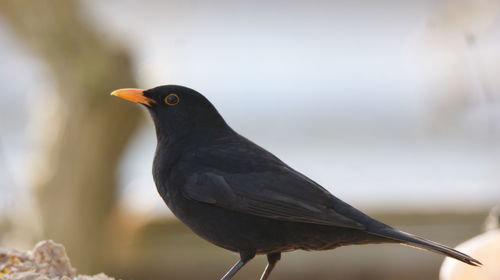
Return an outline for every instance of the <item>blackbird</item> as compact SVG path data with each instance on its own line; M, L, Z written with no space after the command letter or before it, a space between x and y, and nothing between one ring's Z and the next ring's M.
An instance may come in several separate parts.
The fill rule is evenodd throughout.
M268 263L260 279L266 280L284 252L295 250L327 250L346 245L377 243L399 243L445 255L475 266L482 264L478 260L446 246L403 232L370 217L334 196L317 183L290 167L272 154L236 132L229 126L211 103L201 94L189 88L176 85L164 85L147 90L135 89L122 89L114 91L112 95L144 105L153 119L156 131L157 144L153 165L153 176L159 193L174 215L201 237L225 249L239 253L240 259L220 280L229 280L249 261L257 254L267 254Z

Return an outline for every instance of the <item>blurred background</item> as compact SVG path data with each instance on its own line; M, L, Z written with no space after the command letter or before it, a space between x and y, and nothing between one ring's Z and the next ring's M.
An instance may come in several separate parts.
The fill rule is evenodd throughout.
M207 96L235 130L258 143L347 202L385 222L418 235L452 246L483 232L483 222L490 208L500 203L500 21L500 0L347 1L242 1L32 0L1 0L0 9L0 247L30 249L37 240L50 238L65 245L74 265L83 273L92 274L102 271L124 279L218 279L238 257L200 239L179 223L162 203L150 175L156 141L152 125L142 108L108 96L113 89L128 87L149 88L164 84L179 84L193 88ZM275 279L437 279L442 256L397 245L349 246L326 252L288 252L271 277ZM244 268L235 279L256 279L267 261L261 256Z

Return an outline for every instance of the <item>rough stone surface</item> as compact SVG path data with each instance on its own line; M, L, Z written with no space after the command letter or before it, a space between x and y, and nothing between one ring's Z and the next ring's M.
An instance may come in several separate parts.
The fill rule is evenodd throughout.
M92 276L80 275L76 275L76 269L71 266L71 262L66 254L64 246L49 240L38 242L32 250L27 252L22 252L15 250L7 250L0 247L0 279L3 280L114 280L114 278L109 277L102 273Z

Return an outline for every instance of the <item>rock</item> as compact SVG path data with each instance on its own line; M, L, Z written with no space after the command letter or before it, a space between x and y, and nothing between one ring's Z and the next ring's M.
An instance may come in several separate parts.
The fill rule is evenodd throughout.
M65 276L70 277L74 277L76 271L71 265L70 261L66 254L65 249L62 245L54 243L53 241L41 241L36 244L33 250L33 256L36 267L37 272L50 278L61 277Z
M38 273L30 271L26 271L24 272L17 272L9 274L3 277L6 277L7 279L16 280L46 280L50 279Z
M3 280L115 280L102 273L92 276L80 275L76 275L76 269L71 266L70 260L66 254L64 246L49 240L47 241L41 241L36 244L32 251L22 252L15 250L7 250L0 247L0 279Z
M76 280L107 280L114 279L109 277L103 273L98 274L93 276L80 275L73 279ZM63 280L62 278L61 280Z

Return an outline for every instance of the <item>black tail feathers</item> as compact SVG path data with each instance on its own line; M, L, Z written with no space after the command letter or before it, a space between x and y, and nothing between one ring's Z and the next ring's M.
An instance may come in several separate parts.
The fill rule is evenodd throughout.
M483 265L479 261L465 254L453 249L437 243L393 228L389 227L381 229L374 231L370 231L370 233L375 235L384 237L392 240L399 241L399 243L413 247L430 251L448 256L473 266L478 266Z

